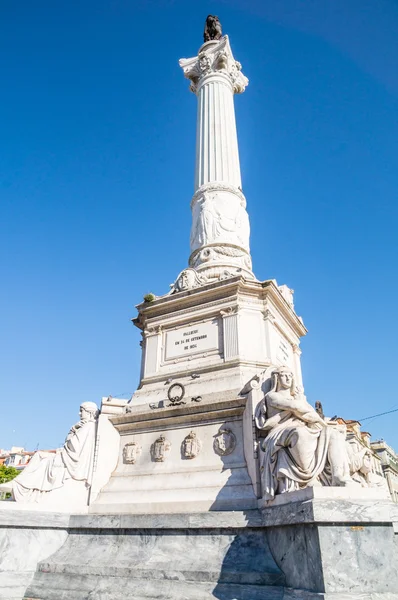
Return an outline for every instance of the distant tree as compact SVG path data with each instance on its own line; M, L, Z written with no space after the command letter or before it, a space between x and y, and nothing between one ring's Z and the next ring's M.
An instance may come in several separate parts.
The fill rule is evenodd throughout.
M15 468L10 466L0 465L0 483L6 483L14 479L19 473L19 471Z

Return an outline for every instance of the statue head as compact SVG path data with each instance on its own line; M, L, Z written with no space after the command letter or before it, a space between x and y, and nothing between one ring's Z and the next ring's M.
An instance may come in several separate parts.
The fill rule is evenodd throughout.
M221 38L222 34L221 24L217 16L213 15L208 15L206 19L204 35L204 42L215 39L217 40Z
M90 401L86 402L85 402L80 405L80 417L81 421L91 421L95 420L98 416L99 415L99 411L97 405L93 402L88 402Z
M295 382L293 373L289 366L284 365L279 367L272 372L272 386L271 391L277 391L289 389L292 396L295 390Z
M215 15L208 15L206 19L206 21L208 24L212 24L214 22L219 20L217 16Z

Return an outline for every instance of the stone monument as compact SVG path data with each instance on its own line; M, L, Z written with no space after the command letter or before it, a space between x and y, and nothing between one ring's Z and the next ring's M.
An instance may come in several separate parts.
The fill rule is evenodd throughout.
M207 16L203 44L195 57L179 61L197 101L195 187L191 202L192 222L189 263L179 274L168 293L148 298L138 306L134 323L142 332L142 358L140 384L130 401L103 397L99 417L94 410L72 429L59 456L33 458L31 470L15 480L14 497L21 502L0 503L0 541L6 549L0 568L0 598L102 600L165 598L241 600L279 599L398 600L397 554L394 534L395 508L383 486L371 479L365 454L348 440L345 427L324 415L319 401L315 410L304 394L299 345L306 328L294 308L292 289L273 280L258 281L253 273L249 242L250 225L242 188L233 95L243 93L248 83L216 16ZM70 478L85 486L86 495L72 507L66 500L66 486ZM25 543L30 543L29 557L13 559ZM96 444L82 441L89 424ZM57 492L57 504L46 501Z

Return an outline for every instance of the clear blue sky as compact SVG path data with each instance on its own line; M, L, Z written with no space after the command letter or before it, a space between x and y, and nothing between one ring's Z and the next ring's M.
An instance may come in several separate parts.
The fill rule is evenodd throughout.
M149 290L162 295L189 259L190 201L193 191L196 102L178 65L178 58L195 55L200 44L206 14L217 14L251 85L236 101L243 183L252 227L251 245L255 272L259 279L273 278L294 288L296 308L310 331L302 344L302 364L309 402L321 399L327 413L356 419L398 407L396 376L398 357L397 303L398 77L398 4L395 0L302 0L154 1L95 0L60 2L22 0L3 3L0 24L1 96L0 152L1 248L1 409L0 446L53 447L61 444L71 424L77 420L79 402L132 393L137 386L140 360L139 333L129 320L136 315L135 306ZM383 437L398 449L398 412L363 424L376 437Z

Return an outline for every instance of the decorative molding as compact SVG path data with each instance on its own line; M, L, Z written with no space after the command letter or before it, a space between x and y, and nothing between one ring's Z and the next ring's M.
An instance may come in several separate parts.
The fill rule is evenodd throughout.
M240 395L246 395L250 393L254 390L260 389L261 385L261 379L260 375L256 374L252 379L247 382L240 393Z
M146 338L150 336L159 335L162 331L162 325L157 325L155 326L151 326L144 330L143 334Z
M249 252L240 246L238 246L226 243L211 243L200 247L192 252L189 259L189 263L191 267L196 268L205 263L217 261L218 262L226 257L230 259L242 259L238 261L234 260L236 268L242 268L242 267L251 271L252 265L251 258ZM231 263L227 266L222 268L231 268ZM218 263L217 267L220 268Z
M205 193L210 192L228 192L233 194L237 196L240 200L241 206L246 209L246 199L242 191L238 188L230 184L222 182L217 182L215 181L206 183L199 187L194 194L191 201L191 210L194 205Z
M231 306L227 308L219 311L222 316L222 318L228 317L233 315L238 314L240 306Z
M249 82L247 78L242 72L242 65L234 59L230 46L228 36L224 36L216 43L210 43L204 44L199 52L198 56L188 59L180 59L179 63L183 70L185 77L191 81L190 90L197 94L201 86L205 83L207 79L216 76L223 76L230 85L234 93L243 93Z
M206 276L198 274L194 268L187 268L182 271L178 276L174 284L172 284L170 294L186 291L197 288L204 285L208 282Z
M208 308L219 306L220 304L229 302L236 294L241 292L240 288L241 284L258 283L255 281L250 281L237 274L235 277L235 282L230 282L230 292L227 298L225 290L229 288L221 287L204 290L199 289L197 290L201 295L201 300L199 304L195 296L178 297L169 293L165 295L174 305L172 308L167 307L166 311L163 305L162 311L157 310L156 315L148 317L145 313L145 320L147 324L160 321L164 324L164 318L172 315L173 319L177 316L186 316L187 310L192 311L191 319L197 321L196 313L201 313ZM179 310L175 309L182 303L185 307ZM206 321L207 315L200 317ZM142 304L138 310L142 311ZM211 300L207 300L206 297L211 297ZM184 319L184 324L187 322Z
M274 324L276 321L276 317L268 308L264 310L263 313L264 320L268 320Z

